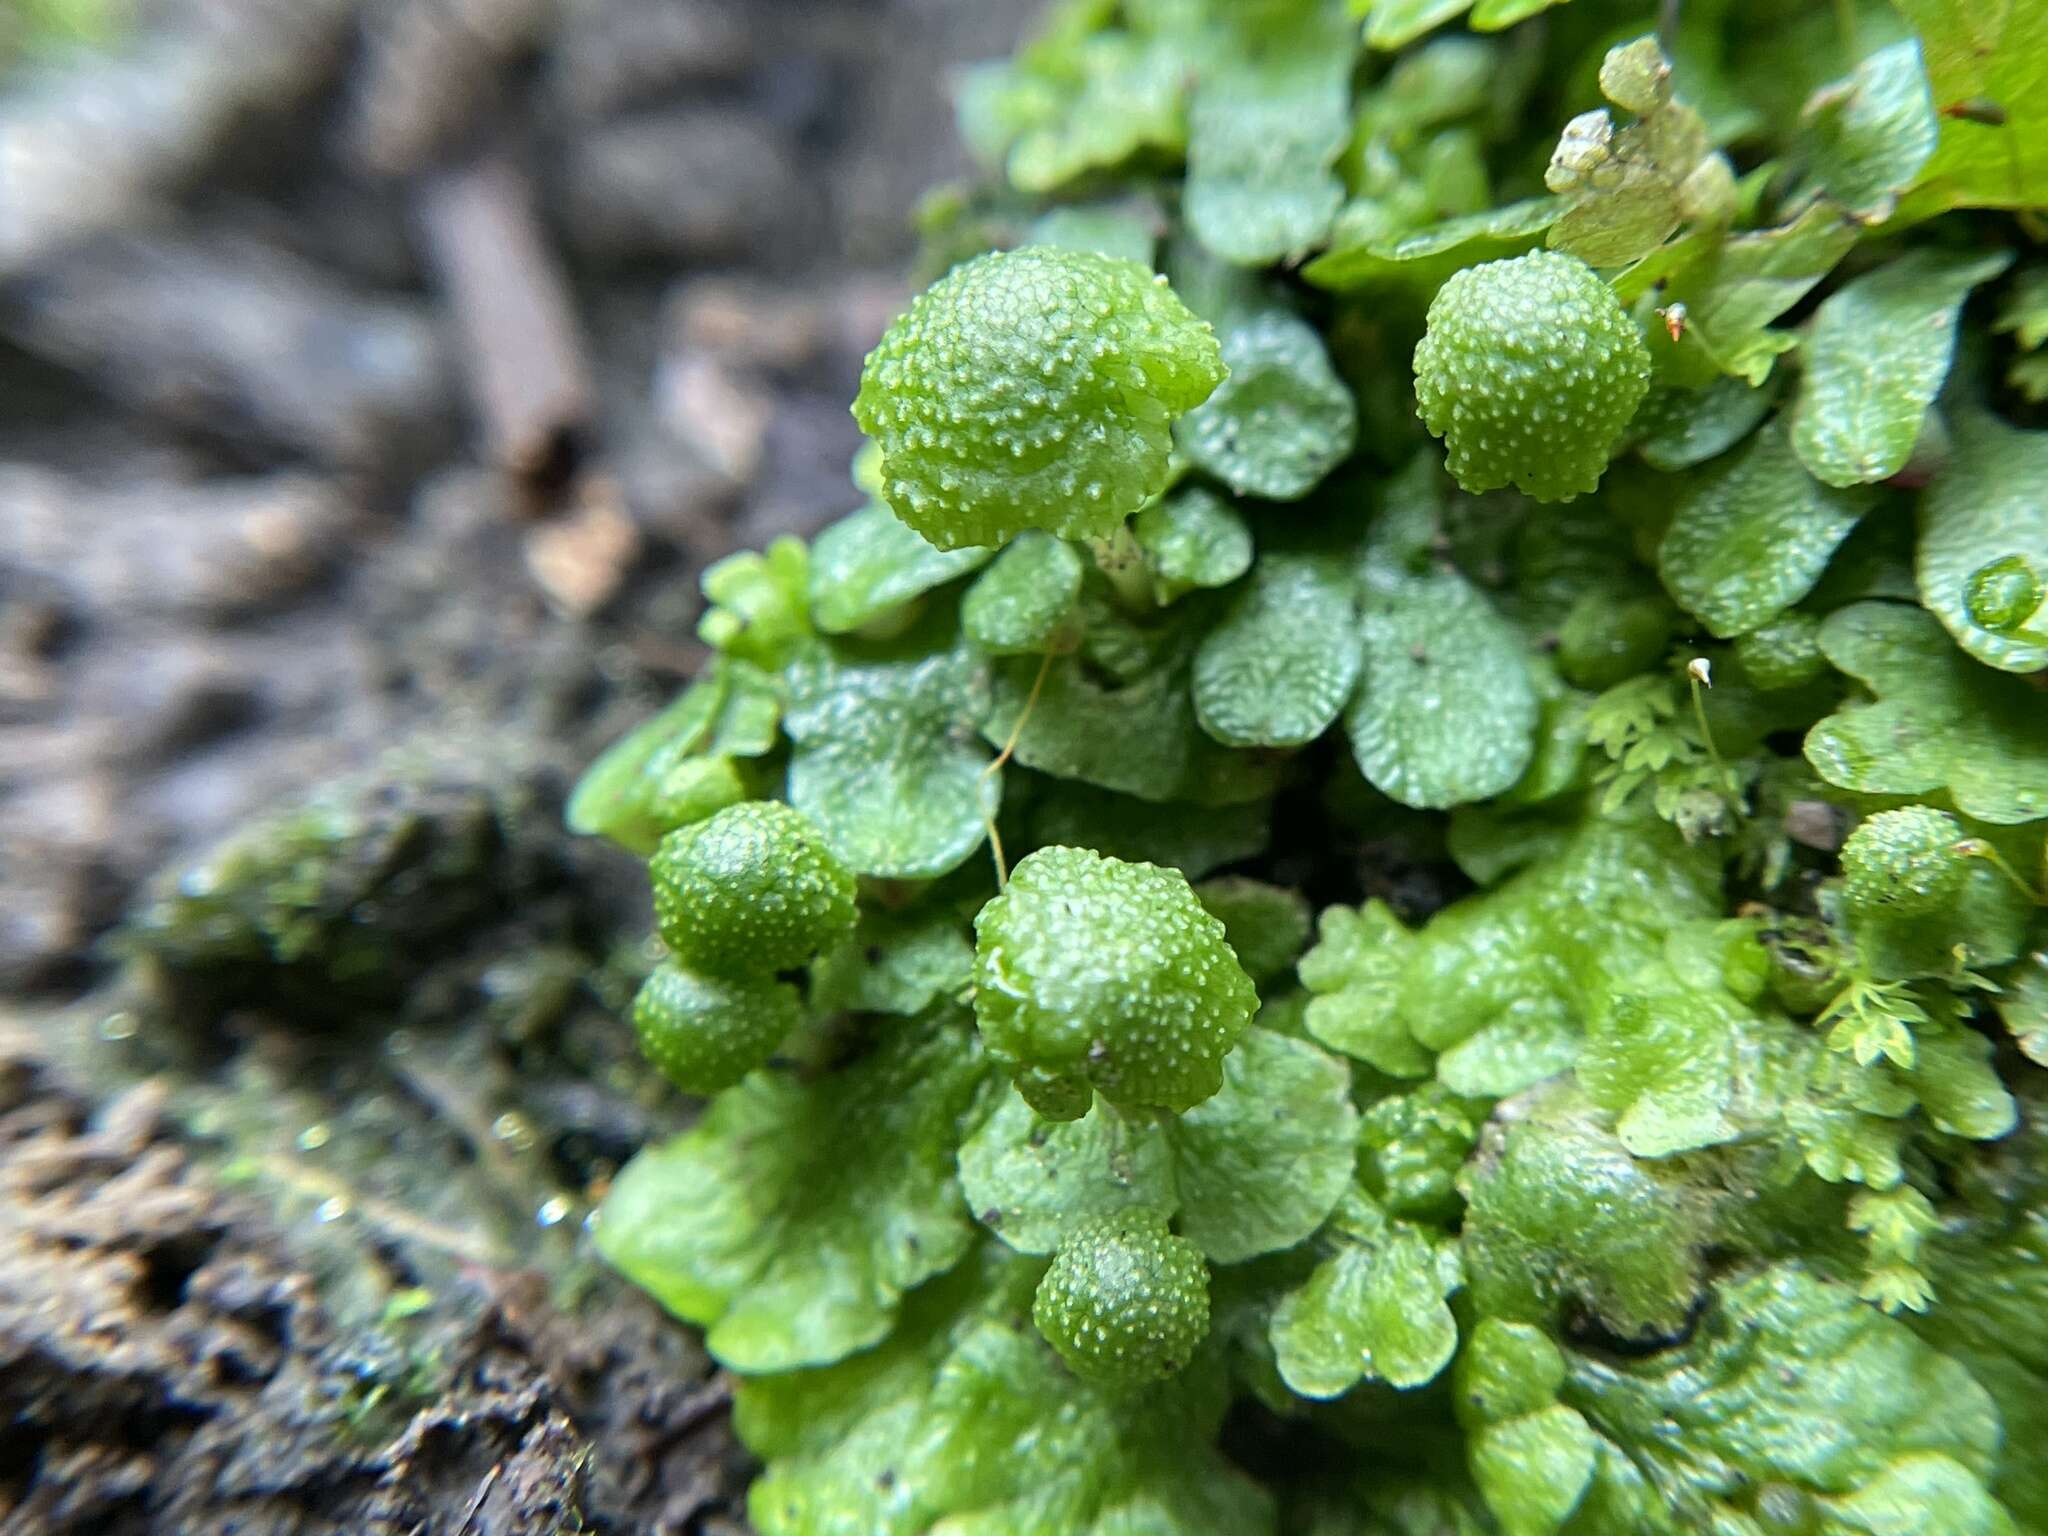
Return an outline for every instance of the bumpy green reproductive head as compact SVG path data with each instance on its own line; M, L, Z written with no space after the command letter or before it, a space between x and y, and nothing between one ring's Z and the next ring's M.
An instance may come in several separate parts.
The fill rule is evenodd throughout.
M1183 1111L1213 1095L1222 1084L1222 1060L1241 1037L1258 1002L1255 987L1226 941L1224 925L1205 910L1180 872L1106 857L1079 848L1041 848L1019 863L1004 894L987 904L976 919L975 1012L993 1055L1010 1067L1023 1096L1046 1118L1075 1119L1087 1112L1094 1089L1116 1104Z
M918 297L867 359L853 414L882 450L884 495L900 519L940 548L999 544L1030 527L1074 538L1106 535L1165 486L1172 420L1202 402L1226 374L1217 339L1160 278L1135 261L1045 247L982 255L957 267Z
M761 976L802 965L824 947L851 932L856 918L854 878L826 847L804 815L781 802L751 801L727 808L710 818L665 836L650 862L657 926L664 942L684 966L708 975L735 977Z
M644 1056L684 1092L707 1096L731 1086L768 1060L776 1047L801 1021L801 1004L794 988L769 976L734 978L703 977L666 962L651 974L635 998L631 1017Z
M1845 899L1853 909L1885 909L1903 916L1931 915L1956 899L1973 866L1970 856L1960 848L1966 836L1955 816L1927 806L1910 806L1873 815L1856 828L1840 850Z
M1154 1212L1134 1208L1081 1224L1062 1244L1035 1292L1033 1322L1078 1376L1107 1386L1131 1387L1162 1379L1181 1371L1207 1334L1210 1320L1207 1268L1196 1245L1169 1233L1165 1219Z
M1648 388L1651 361L1640 334L1605 283L1581 261L1552 252L1539 252L1465 269L1447 280L1429 307L1425 334L1415 353L1418 411L1430 431L1445 440L1449 468L1460 485L1473 493L1513 484L1539 500L1560 500L1593 490Z

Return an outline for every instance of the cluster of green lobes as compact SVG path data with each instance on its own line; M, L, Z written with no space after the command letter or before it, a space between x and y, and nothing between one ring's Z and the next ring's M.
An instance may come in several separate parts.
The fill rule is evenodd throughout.
M882 490L898 517L940 549L999 544L1032 527L1070 538L1105 537L1165 488L1173 420L1205 399L1225 375L1217 339L1160 278L1135 261L1067 250L1032 247L980 256L960 265L916 298L867 359L853 414L882 450Z
M1513 485L1542 501L1560 500L1593 490L1648 389L1651 362L1641 334L1608 287L1584 262L1552 252L1538 252L1462 270L1448 279L1428 308L1427 329L1414 357L1417 404L1426 426L1445 441L1450 471L1465 490L1478 492Z
M1622 43L1602 0L1582 0L1501 42L1544 1L1076 3L969 114L1005 151L1011 191L948 214L947 259L1018 235L1016 192L1056 194L1021 246L958 259L889 329L861 375L857 513L706 575L713 671L579 797L576 822L650 856L662 961L633 1006L645 1056L709 1107L619 1173L594 1229L600 1250L739 1372L738 1430L764 1464L748 1513L765 1536L960 1530L1199 1536L1438 1530L1525 1536L2048 1531L2048 1396L2047 917L2028 885L2048 804L2039 622L2048 481L2048 260L2001 232L2001 209L2048 200L2048 177L1983 125L1935 113L1996 76L2024 143L2026 0L1990 54L1947 7L1907 2L1843 80L1805 57L1758 97L1735 70L1716 82L1780 175L1733 180L1653 37ZM1249 1474L1222 1451L1225 1413L1254 1399L1359 1465ZM1315 907L1310 891L1387 875L1368 851L1388 832L1463 893ZM1489 206L1493 173L1520 179L1553 143L1556 197ZM1605 112L1556 125L1547 80L1594 80ZM1782 19L1763 0L1733 0L1700 21L1704 38ZM1800 812L1818 799L1857 824L1834 855ZM1504 139L1520 91L1542 143Z

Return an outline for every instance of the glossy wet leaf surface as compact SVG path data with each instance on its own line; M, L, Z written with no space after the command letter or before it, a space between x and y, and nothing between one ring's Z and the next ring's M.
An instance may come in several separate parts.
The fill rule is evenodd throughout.
M1361 639L1354 580L1346 562L1335 556L1272 556L1264 560L1196 650L1191 677L1196 714L1205 732L1227 746L1300 746L1320 736L1336 719L1357 683L1361 658Z
M1849 704L1813 727L1806 737L1806 757L1829 783L1869 794L1918 795L1947 791L1959 810L1985 821L2010 824L2048 817L2048 713L2029 684L1976 663L1959 651L1934 616L1908 607L1868 602L1837 611L1823 626L1820 644L1831 663L1869 688L1873 702Z
M2048 645L1987 631L1970 617L1966 601L1970 577L1980 568L2009 554L2031 552L2048 568L2048 433L2022 431L1975 411L1962 413L1954 426L1955 450L1944 470L1922 498L1916 568L1920 597L1965 651L1982 663L2010 672L2027 673L2048 668Z
M1822 481L1837 486L1869 483L1894 475L1905 465L1922 430L1922 420L1946 378L1953 353L1958 311L1971 288L2000 274L2010 263L2010 255L1973 256L1920 250L1857 280L1827 299L1814 318L1803 352L1801 386L1792 409L1791 438L1802 462Z
M746 1370L782 1370L840 1359L886 1336L904 1292L955 1263L972 1243L973 1224L960 1195L951 1155L957 1126L988 1071L960 1022L942 1018L900 1032L859 1065L839 1076L807 1084L792 1073L762 1072L720 1098L694 1130L641 1154L617 1179L599 1217L597 1245L607 1260L679 1316L706 1327L708 1348L727 1365Z
M1177 1214L1181 1231L1217 1263L1234 1263L1290 1246L1320 1226L1350 1180L1358 1120L1348 1098L1348 1074L1340 1063L1312 1045L1254 1027L1226 1061L1224 1089L1183 1116L1147 1122L1100 1104L1083 1120L1053 1126L1037 1118L1019 1096L1009 1095L961 1147L961 1175L968 1200L979 1215L997 1212L990 1230L1023 1252L1048 1253L1079 1219L1107 1210L1143 1205ZM1288 1106L1285 1116L1270 1112L1275 1103Z
M1817 480L1804 465L1786 433L1774 425L1761 431L1725 464L1707 472L1687 486L1659 551L1658 564L1668 590L1716 636L1738 635L1761 627L1810 592L1837 548L1876 501L1872 493L1837 490Z
M828 647L791 673L787 728L795 744L789 766L788 798L817 824L834 853L858 874L900 878L936 876L958 866L979 846L1000 803L1000 778L984 772L990 755L973 738L971 724L985 695L981 665L962 649L929 653L911 645L867 650Z

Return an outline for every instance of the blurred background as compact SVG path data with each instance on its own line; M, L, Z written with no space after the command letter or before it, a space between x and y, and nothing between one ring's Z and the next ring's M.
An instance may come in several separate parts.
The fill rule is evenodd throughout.
M582 751L612 728L592 706L690 670L695 566L850 508L851 399L860 359L904 297L915 199L961 168L943 85L953 61L1006 51L1028 6L964 0L0 0L0 826L0 980L20 988L76 983L91 939L115 918L141 875L294 786L358 761L422 718L466 708Z
M918 197L962 170L945 85L958 62L1007 52L1036 8L1015 0L0 0L0 1531L734 1531L744 1470L723 1427L723 1387L688 1340L596 1271L576 1233L612 1167L690 1112L638 1071L616 1013L645 957L633 866L561 836L561 794L603 743L667 699L696 666L697 571L722 554L816 526L853 506L851 400L861 358L907 295Z

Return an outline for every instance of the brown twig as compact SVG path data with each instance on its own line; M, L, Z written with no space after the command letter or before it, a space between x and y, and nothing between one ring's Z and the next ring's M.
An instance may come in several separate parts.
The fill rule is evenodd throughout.
M460 357L490 456L506 470L543 489L559 488L570 476L591 414L594 387L586 350L564 280L535 215L531 192L522 174L506 159L493 158L425 180L418 189L414 210L427 258L452 306L461 343Z

